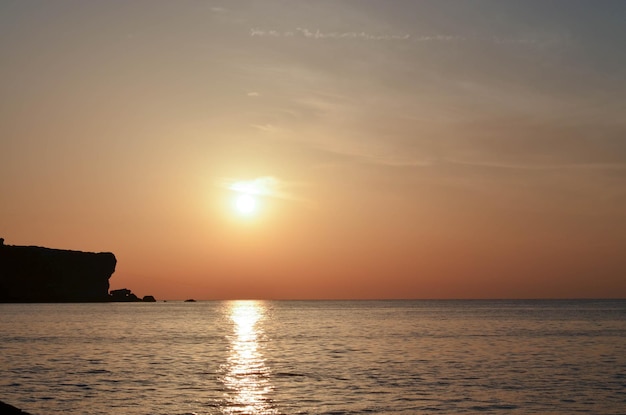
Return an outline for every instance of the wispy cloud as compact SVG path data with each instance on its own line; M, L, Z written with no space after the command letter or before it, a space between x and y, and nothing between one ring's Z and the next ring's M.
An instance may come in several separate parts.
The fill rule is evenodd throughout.
M299 37L311 39L354 39L369 40L392 41L404 41L409 40L411 36L408 34L376 34L368 33L363 31L359 32L323 32L319 30L312 31L306 28L297 27L294 31L283 31L258 29L254 28L250 30L250 36L255 37Z
M523 35L525 36L511 37L494 36L489 40L493 43L499 45L515 45L522 46L547 47L560 45L570 41L570 37L562 34L544 34L540 35L536 34Z
M497 169L520 170L540 171L557 170L602 170L619 171L626 170L626 163L540 163L524 163L485 161L466 161L458 159L446 159L444 163L472 167L481 167Z
M260 177L249 180L234 180L229 183L226 183L228 189L239 193L243 193L266 196L273 196L277 193L280 186L280 183L278 179L272 176L263 176L265 177Z
M252 97L259 97L261 94L257 92L253 91L247 93L247 96Z
M569 37L564 35L540 34L534 34L512 37L502 36L480 37L472 37L449 34L398 34L374 33L363 31L333 32L325 32L318 29L314 30L306 28L299 27L294 30L282 31L271 29L252 28L249 32L251 37L283 38L293 38L297 37L305 39L318 40L332 39L349 40L392 41L397 41L421 43L426 42L444 43L457 42L476 42L491 43L499 45L542 46L547 46L560 44L568 41Z
M279 131L281 129L276 126L271 124L253 124L252 127L263 132L268 133L275 133Z
M230 178L222 178L217 181L217 186L238 193L243 193L258 196L268 197L296 201L302 201L291 190L298 185L273 176L267 176L260 176L252 179Z

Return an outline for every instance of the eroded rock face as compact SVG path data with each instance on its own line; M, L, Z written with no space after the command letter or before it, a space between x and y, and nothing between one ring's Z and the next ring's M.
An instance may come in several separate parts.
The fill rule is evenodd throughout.
M109 301L109 279L115 270L117 261L113 253L96 253L55 249L33 246L13 246L0 243L0 302L102 302Z

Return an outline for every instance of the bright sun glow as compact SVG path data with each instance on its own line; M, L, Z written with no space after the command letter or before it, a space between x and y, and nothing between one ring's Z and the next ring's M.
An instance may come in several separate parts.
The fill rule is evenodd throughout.
M271 176L266 176L264 177L260 177L250 180L238 181L234 181L228 184L229 189L242 194L255 195L275 195L278 185L278 180Z
M273 196L277 185L277 179L270 176L265 176L250 180L240 181L232 181L226 184L227 188L235 193L233 200L233 209L238 215L248 217L256 216L259 212L259 200L264 197Z
M257 205L255 198L249 194L241 194L236 197L235 202L235 207L238 213L245 215L252 215L256 211Z

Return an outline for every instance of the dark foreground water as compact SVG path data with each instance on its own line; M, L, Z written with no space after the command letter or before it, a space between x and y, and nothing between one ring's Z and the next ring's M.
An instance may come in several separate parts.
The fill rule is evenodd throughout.
M449 414L472 413L522 414L626 414L626 301L380 301L332 302L242 302L98 304L0 304L0 399L35 414L341 414Z

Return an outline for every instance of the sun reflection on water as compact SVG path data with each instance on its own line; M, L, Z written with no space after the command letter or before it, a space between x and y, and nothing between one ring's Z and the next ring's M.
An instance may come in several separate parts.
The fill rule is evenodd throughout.
M263 335L260 326L264 316L265 309L262 302L252 301L235 301L230 304L229 314L234 326L234 333L230 341L229 357L225 366L223 381L228 393L227 400L229 405L222 411L227 414L273 414L277 413L267 395L273 390L270 380L270 371L259 348L259 337Z

